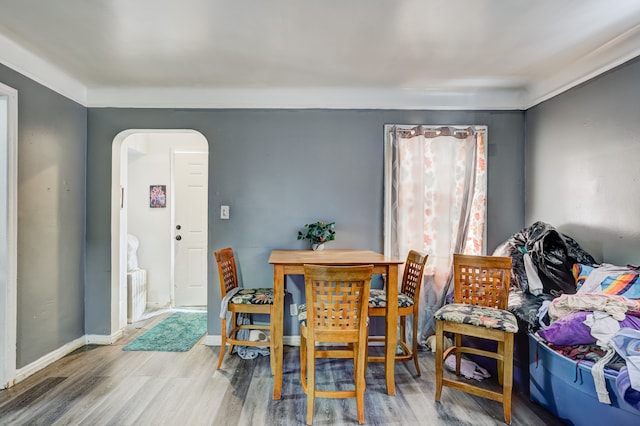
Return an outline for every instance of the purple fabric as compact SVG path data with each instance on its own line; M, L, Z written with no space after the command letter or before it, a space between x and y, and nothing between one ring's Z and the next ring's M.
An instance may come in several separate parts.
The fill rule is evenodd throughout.
M583 323L587 316L593 313L588 311L580 311L568 315L550 324L547 329L538 331L539 335L548 342L557 345L564 346L596 343L597 339L592 336L589 327ZM625 319L619 322L621 328L628 328L640 330L640 317L626 315Z
M640 317L633 315L626 315L625 319L624 320L620 322L620 327L623 328L630 328L636 330L640 330Z
M580 311L568 315L553 322L547 329L538 331L539 335L548 342L557 345L566 346L580 344L590 344L595 343L597 339L590 335L590 328L583 323L586 318L592 312Z
M627 367L623 367L616 378L616 387L618 394L622 396L625 401L635 409L640 410L640 391L635 390L631 386L629 377Z

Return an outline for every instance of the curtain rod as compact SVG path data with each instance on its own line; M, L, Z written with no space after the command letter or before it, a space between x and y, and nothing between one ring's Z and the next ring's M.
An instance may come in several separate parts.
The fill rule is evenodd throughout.
M465 139L469 136L475 135L478 131L472 126L460 128L450 126L432 127L423 126L405 127L401 127L395 126L396 134L401 137L408 138L419 135L429 138L433 138L441 136L451 136L460 139Z

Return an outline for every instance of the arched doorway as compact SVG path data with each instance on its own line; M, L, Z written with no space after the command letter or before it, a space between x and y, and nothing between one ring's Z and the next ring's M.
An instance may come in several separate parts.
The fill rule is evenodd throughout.
M201 133L191 130L132 129L120 133L114 140L112 152L112 210L111 231L112 239L111 310L111 322L112 340L116 340L127 323L127 239L131 224L136 224L136 237L140 242L140 267L147 269L147 294L149 306L158 308L174 306L176 285L175 280L175 259L180 259L180 251L185 240L176 239L175 207L176 193L176 159L179 155L204 151L204 171L208 172L208 142ZM138 162L144 162L151 155L155 157L160 146L167 157L162 157L161 165L150 168L143 175L147 181L132 185L129 179L140 175L139 170L133 173L139 166ZM150 191L158 185L166 191L166 207L150 206ZM201 304L206 307L206 264L204 274L204 299ZM201 194L205 210L207 203L206 186ZM206 263L206 228L203 255ZM132 214L132 209L137 209L138 214ZM155 251L152 256L148 256L150 250ZM146 257L142 256L143 250L147 253ZM204 227L207 222L205 211Z

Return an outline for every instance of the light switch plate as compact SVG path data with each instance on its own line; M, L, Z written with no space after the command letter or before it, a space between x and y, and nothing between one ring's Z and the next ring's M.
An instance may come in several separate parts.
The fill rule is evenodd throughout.
M220 219L229 219L230 217L230 209L228 205L221 205L220 212Z

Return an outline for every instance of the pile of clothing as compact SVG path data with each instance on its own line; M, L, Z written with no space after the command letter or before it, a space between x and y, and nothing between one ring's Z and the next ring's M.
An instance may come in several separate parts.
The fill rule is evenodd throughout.
M591 365L598 400L603 403L610 404L610 398L606 388L604 370L616 375L616 386L618 393L633 407L640 410L640 300L629 299L623 296L601 293L581 293L573 295L562 295L540 308L540 329L536 334L540 337L555 351L580 363Z
M616 376L617 392L633 407L640 410L640 268L632 265L618 266L604 263L600 264L573 239L544 222L536 222L532 226L522 229L497 248L492 255L512 257L511 289L508 308L522 321L527 323L529 332L534 333L555 351L584 365L590 365L599 402L610 403L610 399L606 388L604 370Z

